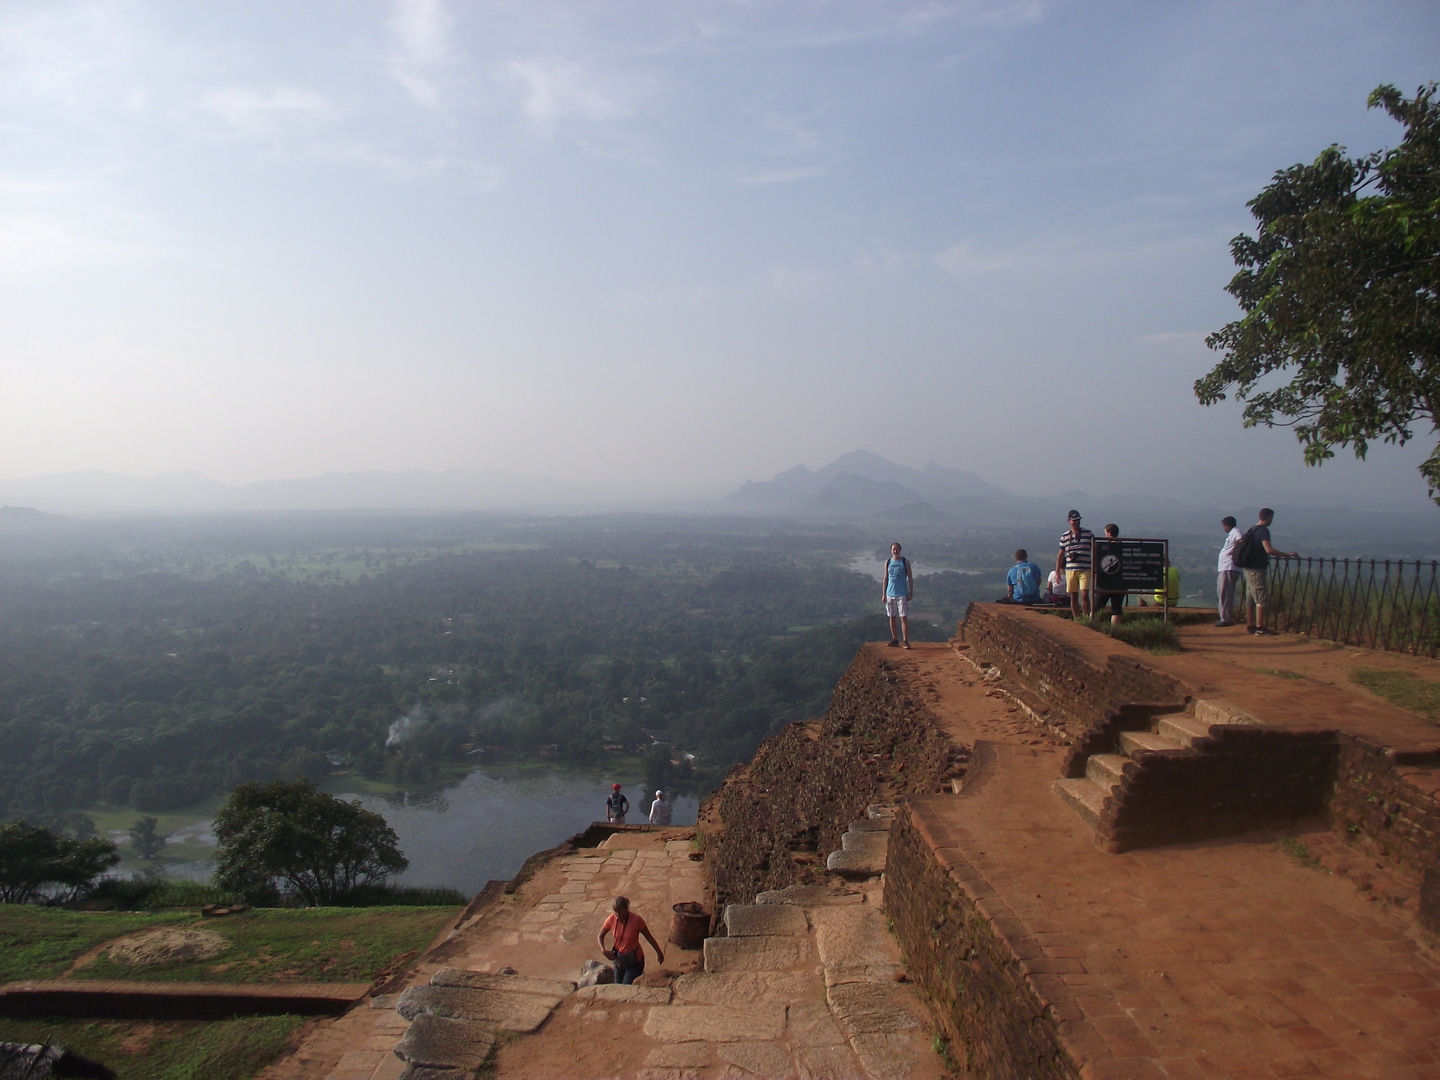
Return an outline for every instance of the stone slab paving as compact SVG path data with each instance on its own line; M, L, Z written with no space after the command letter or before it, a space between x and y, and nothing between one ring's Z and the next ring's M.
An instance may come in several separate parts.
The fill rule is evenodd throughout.
M804 938L765 936L751 936L734 938L708 938L704 944L704 967L706 972L747 971L782 971L809 960L811 956L810 942Z
M550 999L528 994L515 994L493 989L469 989L459 986L411 986L400 994L394 1010L409 1021L421 1015L431 1015L478 1022L498 1030L521 1032L535 1031L549 1016L552 1008Z
M959 795L916 795L909 804L923 832L988 917L1036 944L1039 954L1026 960L1030 983L1050 1005L1063 1041L1087 1078L1328 1076L1353 1080L1433 1080L1440 1075L1440 958L1435 940L1405 910L1373 901L1349 881L1302 864L1279 847L1280 831L1110 855L1098 849L1087 826L1049 791L1065 751L1042 744L959 658L921 645L914 653L888 658L914 692L928 700L957 741L981 747ZM1280 708L1278 695L1266 699L1267 707Z
M805 935L810 929L803 909L792 905L729 905L725 913L726 934L731 937Z
M786 1024L786 1005L782 1003L771 1004L691 1005L660 1006L650 1009L644 1025L645 1035L662 1042L729 1042L756 1039L778 1039L783 1035Z

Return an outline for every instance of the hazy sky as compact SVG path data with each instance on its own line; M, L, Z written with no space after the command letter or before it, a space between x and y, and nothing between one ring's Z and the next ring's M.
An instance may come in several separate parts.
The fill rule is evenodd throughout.
M1243 432L1234 407L1200 408L1190 386L1214 361L1202 337L1235 316L1228 240L1251 223L1244 205L1276 171L1339 141L1357 153L1398 142L1401 128L1363 102L1381 81L1412 90L1440 73L1440 4L1408 3L693 2L142 2L4 0L0 31L0 478L100 467L139 475L192 467L231 483L355 469L494 468L540 473L628 494L708 494L863 446L910 465L936 460L1021 492L1162 488L1174 471L1241 472L1254 482L1424 502L1414 467L1433 444L1305 471L1291 434Z

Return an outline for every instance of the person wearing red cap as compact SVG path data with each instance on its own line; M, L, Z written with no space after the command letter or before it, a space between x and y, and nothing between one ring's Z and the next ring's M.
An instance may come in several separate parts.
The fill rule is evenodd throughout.
M621 791L622 785L615 782L612 786L612 794L606 799L607 817L607 822L614 824L624 825L629 806L628 800Z

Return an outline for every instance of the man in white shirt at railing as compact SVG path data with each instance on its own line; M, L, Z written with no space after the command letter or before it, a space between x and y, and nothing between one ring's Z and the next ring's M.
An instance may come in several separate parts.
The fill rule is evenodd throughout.
M1214 625L1218 627L1234 626L1233 613L1235 594L1241 571L1234 563L1235 548L1243 536L1234 517L1227 516L1222 519L1222 527L1227 533L1219 553L1217 578L1218 618Z

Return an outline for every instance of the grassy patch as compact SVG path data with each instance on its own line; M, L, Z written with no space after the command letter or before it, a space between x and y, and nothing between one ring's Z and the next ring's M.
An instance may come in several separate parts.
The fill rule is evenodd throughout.
M30 905L0 905L0 981L12 981L27 978L52 978L61 975L77 957L106 941L155 926L192 922L192 914L156 914L129 912L75 912Z
M388 907L380 908L256 909L222 919L188 920L229 939L231 948L213 960L133 967L115 962L104 954L75 973L75 978L161 981L265 982L270 981L368 982L400 969L433 939L443 926L457 917L458 908Z
M1352 673L1352 680L1400 707L1416 713L1433 723L1440 723L1440 682L1433 682L1422 679L1410 672L1387 670L1356 668Z
M1311 854L1303 841L1296 837L1284 837L1277 844L1283 852L1304 867L1328 873L1318 859Z
M1174 623L1167 623L1161 618L1144 618L1124 619L1118 624L1112 624L1108 613L1083 621L1084 625L1132 646L1159 654L1169 654L1181 651L1180 641Z
M1289 669L1284 669L1260 667L1253 667L1252 670L1258 673L1294 680L1304 680L1309 677Z
M59 1044L113 1068L120 1080L248 1080L291 1047L293 1037L305 1021L302 1017L284 1015L234 1019L217 1022L174 1022L96 1021L53 1019L0 1019L0 1040Z

